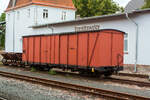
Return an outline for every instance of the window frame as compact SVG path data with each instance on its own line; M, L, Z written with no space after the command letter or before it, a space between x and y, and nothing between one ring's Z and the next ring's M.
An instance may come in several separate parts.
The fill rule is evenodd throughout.
M43 19L48 19L48 9L43 9Z
M129 49L129 34L125 33L124 36L124 49L124 53L127 53L128 55ZM125 44L125 41L127 41L127 43L125 46ZM125 50L125 48L126 48L128 49ZM127 47L125 47L126 46L127 45Z
M67 12L66 11L62 11L61 21L62 19L63 21L66 20Z

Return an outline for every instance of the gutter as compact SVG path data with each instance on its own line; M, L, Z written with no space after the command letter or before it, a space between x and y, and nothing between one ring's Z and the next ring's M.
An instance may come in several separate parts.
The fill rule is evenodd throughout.
M135 24L136 28L136 46L135 50L136 48L135 53L135 59L134 70L135 74L137 72L137 68L138 54L138 45L139 31L139 27L138 23L137 23L133 20L130 18L129 17L127 12L126 14L126 18L134 24Z

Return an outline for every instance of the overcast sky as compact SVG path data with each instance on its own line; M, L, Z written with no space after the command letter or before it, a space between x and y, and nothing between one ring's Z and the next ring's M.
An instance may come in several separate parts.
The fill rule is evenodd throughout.
M0 0L0 13L1 15L2 11L3 13L6 8L8 4L9 0Z
M6 8L8 4L9 0L0 0L0 13L1 15L2 11L3 13ZM131 0L113 0L118 3L120 4L118 5L125 7L125 5Z
M114 1L118 3L120 4L118 5L125 7L126 5L130 0L112 0Z

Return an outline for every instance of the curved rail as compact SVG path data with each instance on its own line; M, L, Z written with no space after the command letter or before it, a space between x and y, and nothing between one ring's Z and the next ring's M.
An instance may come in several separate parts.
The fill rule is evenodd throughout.
M17 74L5 72L0 71L0 75L6 77L13 78L26 81L38 84L40 84L48 86L53 86L58 88L67 89L71 90L85 93L90 94L97 95L101 97L118 100L150 100L150 98L134 95L128 94L126 93L116 92L109 90L105 90L97 88L90 87L78 85L75 84L65 83L57 81L56 81L45 79L34 77L28 76Z
M131 73L133 74L127 73L118 73L119 76L127 76L131 77L144 78L149 78L149 76L148 75L136 74Z
M137 81L125 79L113 78L107 78L111 80L109 81L120 83L132 85L136 85L142 87L150 87L150 82L147 82Z

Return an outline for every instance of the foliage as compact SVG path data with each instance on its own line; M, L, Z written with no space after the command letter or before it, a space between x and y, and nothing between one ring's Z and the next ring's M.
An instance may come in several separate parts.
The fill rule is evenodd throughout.
M149 8L150 8L150 0L145 0L145 4L142 8L142 9Z
M51 69L50 69L48 73L51 75L56 75L56 71L55 71Z
M93 16L106 15L116 13L118 11L123 11L123 8L119 7L115 2L112 1L114 0L73 0L74 4L77 9L76 15L80 15L82 17L88 17Z
M1 17L0 18L0 22L5 21L5 17L6 17L5 13L2 13Z
M5 33L6 25L4 24L2 25L0 25L0 49L3 49L5 44ZM6 17L5 13L3 13L0 18L0 22L6 21L5 20L5 15Z
M36 68L35 67L31 67L31 72L36 72Z

